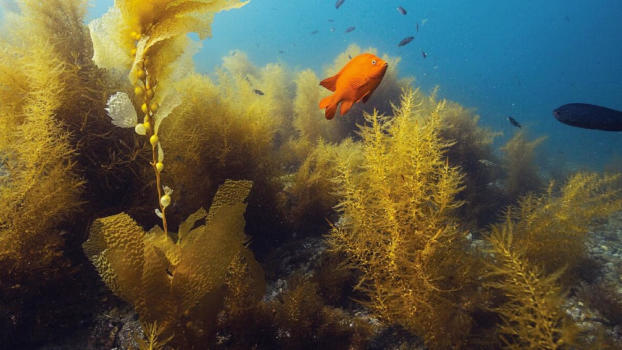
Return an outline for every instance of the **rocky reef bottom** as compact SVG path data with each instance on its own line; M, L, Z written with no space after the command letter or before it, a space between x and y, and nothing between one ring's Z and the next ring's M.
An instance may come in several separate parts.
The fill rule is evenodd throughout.
M603 337L607 339L607 343L622 344L622 212L611 216L607 221L596 226L589 235L588 244L589 259L581 266L580 283L569 290L564 307L567 314L576 322L581 336L590 337ZM92 308L91 317L83 320L73 332L50 340L49 344L36 348L40 350L91 349L121 350L138 348L135 337L141 333L138 316L130 306L109 292L102 283L91 285L92 291L82 291L82 293L96 295L90 302ZM327 253L324 239L317 237L308 237L288 242L277 249L262 262L265 270L268 286L264 298L266 302L276 299L291 288L288 281L295 275L311 278L321 267L323 259ZM398 327L384 325L373 317L360 305L349 299L338 306L347 319L367 324L371 332L365 343L365 349L425 349L422 339ZM226 349L229 335L222 331L218 336L221 348ZM472 246L476 249L485 243L474 238ZM273 337L284 336L276 332ZM349 345L343 348L356 348Z

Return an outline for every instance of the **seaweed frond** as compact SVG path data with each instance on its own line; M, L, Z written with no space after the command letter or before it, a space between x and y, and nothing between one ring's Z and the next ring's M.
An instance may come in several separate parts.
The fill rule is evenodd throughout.
M514 225L509 218L505 225L494 227L487 239L491 246L489 251L494 258L494 263L488 264L489 271L486 277L491 279L483 285L501 291L506 299L501 305L494 307L494 311L498 312L502 319L502 323L499 327L499 335L506 348L513 349L563 349L572 347L577 330L562 308L565 294L559 284L559 279L564 270L546 274L531 265L525 255L526 250L519 241L514 241Z
M328 236L332 249L345 254L350 267L361 273L356 288L367 297L361 301L383 320L401 325L425 338L426 345L433 348L445 348L464 344L471 325L469 298L472 294L473 265L466 263L473 260L465 251L465 235L456 224L452 214L463 204L455 196L463 189L460 169L449 165L444 153L451 144L439 136L441 122L440 117L445 102L440 102L427 109L420 92L406 89L392 119L375 113L367 116L367 125L361 127L361 161L346 156L336 161L338 203L336 207L343 216Z
M162 329L160 333L163 338L174 336L171 342L181 346L194 343L202 339L209 339L215 326L217 313L223 308L225 285L229 268L242 255L255 272L252 276L262 276L251 283L258 283L255 290L261 290L263 285L263 275L251 252L245 245L247 238L244 232L244 212L247 206L244 202L250 191L251 183L247 181L227 181L220 188L213 200L209 213L201 208L181 225L175 242L157 226L147 233L125 213L95 220L90 230L89 239L83 244L84 252L95 266L106 284L114 293L133 305L143 324L157 323ZM255 291L251 296L258 299L264 293ZM198 225L202 220L206 224Z
M516 199L530 192L538 191L542 190L545 186L542 179L539 174L535 161L537 155L536 150L546 139L545 136L529 141L525 131L521 130L514 135L501 149L504 154L504 165L506 174L505 185L505 191L507 196L512 199Z
M617 187L620 175L599 175L595 173L577 173L568 179L557 191L552 182L546 193L539 195L533 194L523 197L516 206L508 209L508 214L513 221L512 228L514 235L514 240L525 246L525 256L530 263L543 268L545 273L553 273L563 268L567 269L562 281L566 283L578 264L582 261L586 254L586 240L590 227L596 219L604 219L613 213L622 209L621 189ZM507 220L499 225L509 225Z

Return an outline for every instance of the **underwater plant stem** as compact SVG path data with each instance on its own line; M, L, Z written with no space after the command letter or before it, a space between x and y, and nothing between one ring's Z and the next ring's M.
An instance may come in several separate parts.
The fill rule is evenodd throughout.
M164 232L167 233L167 223L165 213L165 207L160 203L160 198L162 198L161 187L161 180L160 173L156 167L157 161L157 149L155 145L152 145L152 149L153 159L151 163L152 167L154 170L156 177L156 184L158 196L158 202L162 216L162 220L163 228Z
M160 172L157 167L158 159L158 154L157 141L155 143L150 141L152 148L152 160L150 163L154 171L156 179L156 186L158 198L158 204L160 209L163 228L164 232L168 233L166 216L165 215L165 206L161 204L162 192ZM149 94L148 92L152 88L149 83L149 74L143 61L142 71L144 75L140 79L144 93L143 105L142 105L145 116L144 122L149 123L149 125L155 125L155 121L153 120L154 114L150 107L151 105L153 94ZM149 127L146 134L147 138L151 141L152 137L155 136L155 128Z

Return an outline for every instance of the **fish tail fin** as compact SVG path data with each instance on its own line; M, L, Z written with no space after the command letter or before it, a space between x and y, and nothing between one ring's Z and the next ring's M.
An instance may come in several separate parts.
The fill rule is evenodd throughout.
M352 100L345 100L341 103L340 110L340 114L343 116L350 110L353 105L354 101Z
M337 104L334 100L334 95L331 95L324 98L320 101L319 106L322 109L326 108L325 114L325 118L329 120L333 118L336 112L337 108Z

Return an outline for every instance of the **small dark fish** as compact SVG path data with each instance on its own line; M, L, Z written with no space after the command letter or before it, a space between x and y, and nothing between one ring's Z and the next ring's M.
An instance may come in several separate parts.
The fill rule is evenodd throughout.
M349 53L348 57L351 61L352 57Z
M264 92L258 89L255 89L253 90L255 94L262 96L264 95Z
M282 50L277 51L280 53L278 54L282 54L285 52Z
M355 26L351 26L349 27L344 31L347 33L349 33L355 30L356 28Z
M514 126L518 128L520 128L522 127L520 123L515 119L511 116L508 116L507 118L510 123Z
M609 131L622 131L622 112L608 108L591 104L579 103L571 103L559 107L552 112L557 120L565 124L581 128L602 130Z
M419 32L419 23L416 23L416 32Z
M337 0L335 4L335 8L337 9L346 1L344 0Z
M413 41L414 37L415 36L409 36L407 37L406 37L399 42L398 47L400 47L404 46L408 44L412 41Z
M328 22L332 22L331 23L335 21L332 19L328 19Z
M428 54L426 52L422 50L422 52L421 50L422 56L424 59L427 58Z
M315 30L311 32L311 35L314 35L318 33L320 31L317 30Z
M399 11L402 15L406 15L407 13L407 12L403 7L399 6L397 7L398 13Z

